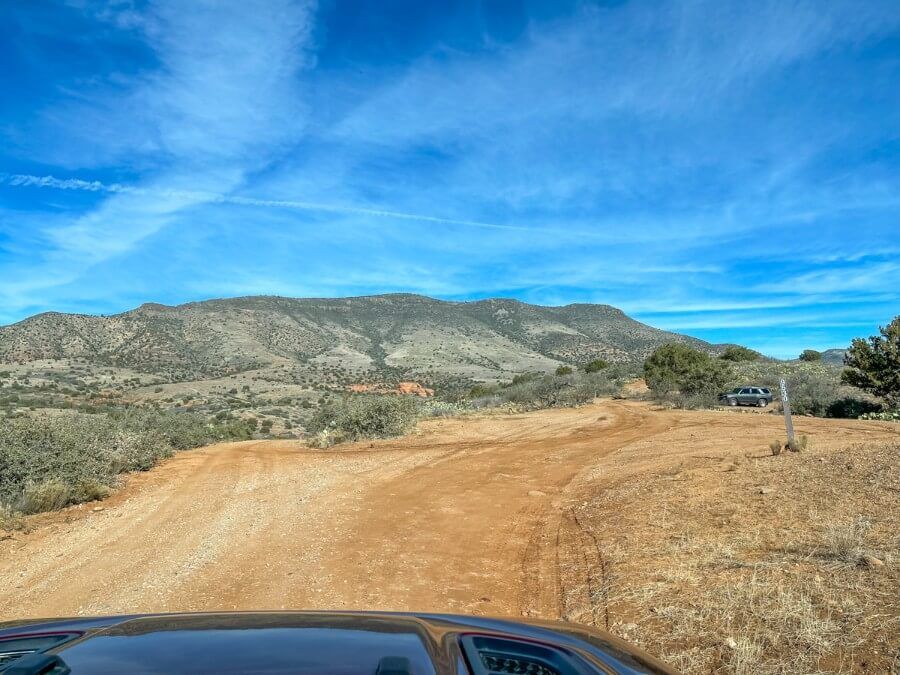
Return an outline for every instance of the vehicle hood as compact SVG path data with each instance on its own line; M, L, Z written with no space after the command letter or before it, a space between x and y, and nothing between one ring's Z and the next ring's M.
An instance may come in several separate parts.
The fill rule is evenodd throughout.
M4 642L23 635L71 634L69 640L47 651L60 656L74 675L116 673L296 673L337 674L376 673L384 656L403 658L413 673L458 674L472 672L468 664L479 654L470 637L481 639L481 643L533 645L535 649L552 649L589 668L583 672L629 673L675 673L670 668L613 635L583 626L560 622L529 620L523 621L439 614L344 612L243 612L229 613L161 614L0 623L0 653Z

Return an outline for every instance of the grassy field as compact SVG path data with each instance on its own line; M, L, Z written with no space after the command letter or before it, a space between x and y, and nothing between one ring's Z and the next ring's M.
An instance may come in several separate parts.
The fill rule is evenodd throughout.
M900 443L870 442L820 449L812 442L807 452L770 455L765 448L720 459L704 459L702 449L692 458L606 486L579 509L579 519L598 536L609 571L605 586L597 591L591 613L607 617L609 629L648 648L688 673L725 672L736 674L846 672L896 673L900 651L900 540L896 527L900 517Z

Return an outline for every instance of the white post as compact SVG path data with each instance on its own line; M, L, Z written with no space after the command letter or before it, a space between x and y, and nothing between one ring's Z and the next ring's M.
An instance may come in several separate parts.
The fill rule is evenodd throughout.
M780 388L782 404L784 414L787 437L788 441L790 442L794 440L794 431L793 427L789 400L787 387L785 379L781 377L780 382Z

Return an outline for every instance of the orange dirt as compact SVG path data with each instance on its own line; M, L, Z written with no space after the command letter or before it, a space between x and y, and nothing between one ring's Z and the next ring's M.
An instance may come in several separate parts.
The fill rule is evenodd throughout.
M356 393L404 394L413 394L422 398L426 398L434 396L434 390L423 386L416 382L399 382L396 388L390 389L386 385L372 384L351 384L348 388L349 391Z
M409 437L317 451L287 440L225 444L180 454L151 471L133 476L126 487L95 510L92 504L32 519L30 533L15 532L0 542L0 618L218 609L340 608L414 610L580 618L581 601L574 590L602 583L602 552L578 520L575 508L602 493L603 486L637 475L665 471L699 455L703 464L746 451L764 452L769 441L784 434L780 416L754 413L661 411L639 402L604 401L580 408L426 421ZM795 426L819 449L867 440L900 439L900 427L888 423L798 418Z

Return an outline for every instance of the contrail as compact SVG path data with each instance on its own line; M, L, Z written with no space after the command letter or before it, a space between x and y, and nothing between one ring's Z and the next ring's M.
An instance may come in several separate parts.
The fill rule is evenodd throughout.
M429 215L363 207L290 200L273 200L231 196L213 192L202 191L149 189L115 183L105 183L74 178L70 179L58 179L51 175L43 176L16 174L0 174L0 183L18 187L36 187L69 190L123 194L156 195L162 197L179 197L212 202L249 206L366 215L479 228L533 232L540 231L558 233L560 231L547 228L538 228L490 223L479 221L446 218Z

